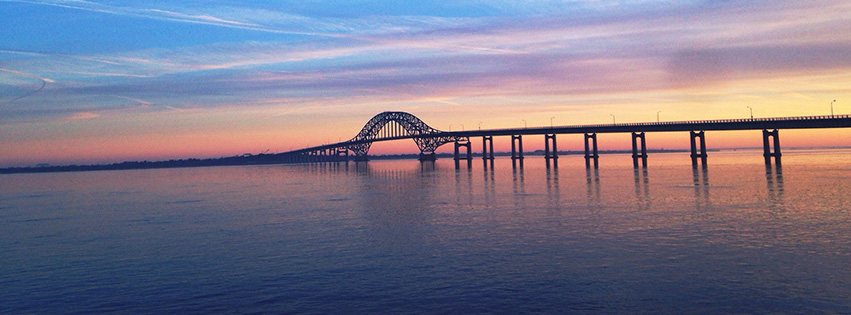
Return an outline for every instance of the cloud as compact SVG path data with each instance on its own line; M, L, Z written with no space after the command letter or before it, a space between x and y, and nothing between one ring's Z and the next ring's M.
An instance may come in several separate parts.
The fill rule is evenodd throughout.
M541 10L528 2L511 1L472 3L490 9L486 15L464 17L396 15L305 16L281 10L253 7L210 7L201 8L112 6L89 1L24 1L118 15L139 16L156 20L275 32L283 31L324 36L266 41L229 41L189 47L164 47L105 54L76 55L7 50L0 51L21 57L9 62L17 69L40 69L36 73L48 73L59 82L40 97L39 102L79 102L77 106L116 106L111 94L146 100L152 104L181 104L170 108L212 108L220 106L313 106L329 100L374 99L397 101L467 97L509 96L519 98L544 95L571 96L661 92L684 87L710 87L739 80L841 72L849 69L849 59L843 54L851 49L851 35L841 31L851 28L847 15L850 5L841 1L769 3L763 1L679 2L662 6L652 1L586 2L543 2Z
M671 82L679 86L693 86L723 84L727 81L742 79L751 79L757 77L773 77L785 75L792 75L816 73L844 73L851 69L851 59L847 56L851 48L851 42L841 44L807 45L787 45L744 47L735 47L708 49L689 49L678 52L671 60L668 70Z
M49 78L41 77L31 73L27 73L4 68L0 68L0 72L1 71L14 74L20 76L31 78L39 80L43 82L48 82L52 83L56 81Z
M282 34L337 37L347 30L353 29L347 27L317 20L312 18L256 8L208 5L203 8L193 8L179 7L180 3L174 2L165 2L174 9L151 7L139 7L127 5L122 6L82 0L6 0L2 2L19 2L37 5L44 5L120 16L124 16L180 23L198 24L228 28Z
M87 76L98 77L132 77L139 78L152 77L152 75L134 74L123 73L105 72L99 72L77 71L66 71L63 73L70 74L75 74Z
M79 112L66 117L62 120L67 121L73 121L89 119L100 117L100 115L94 113L88 112Z

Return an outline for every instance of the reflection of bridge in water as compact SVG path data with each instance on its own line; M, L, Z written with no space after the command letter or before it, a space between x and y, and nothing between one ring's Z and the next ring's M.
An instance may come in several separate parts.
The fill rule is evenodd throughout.
M586 167L598 167L597 133L630 133L632 138L632 158L635 167L647 165L646 132L689 132L692 166L706 165L707 155L704 131L737 130L762 130L765 163L770 166L773 158L777 165L781 165L780 129L799 129L844 128L851 127L851 115L814 116L686 121L646 123L630 123L497 129L466 131L443 131L432 128L414 115L403 112L383 112L371 118L354 138L342 142L305 148L277 154L281 161L286 163L347 161L352 158L357 161L367 161L369 149L374 142L412 139L420 150L419 160L432 161L436 159L435 150L444 144L454 143L454 161L466 160L469 164L472 160L471 138L482 137L482 157L485 161L494 159L493 136L511 136L511 160L522 165L524 157L523 146L523 135L544 135L545 146L544 157L548 163L552 162L557 165L558 154L556 136L560 134L584 134L584 140Z

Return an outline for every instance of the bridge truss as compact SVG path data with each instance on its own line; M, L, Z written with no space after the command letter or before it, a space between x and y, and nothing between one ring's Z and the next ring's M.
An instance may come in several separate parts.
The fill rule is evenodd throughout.
M366 156L371 145L377 141L412 138L415 142L422 154L433 154L436 149L442 145L447 143L466 139L466 137L452 136L446 135L446 133L431 127L417 117L409 113L388 111L380 113L369 120L355 137L346 142L345 148L352 151L357 156Z

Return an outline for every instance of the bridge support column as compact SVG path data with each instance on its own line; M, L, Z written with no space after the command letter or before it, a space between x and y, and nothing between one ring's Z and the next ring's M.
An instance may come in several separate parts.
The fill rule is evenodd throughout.
M420 161L423 162L432 161L430 162L436 161L436 154L433 152L428 153L424 152L420 152L418 160Z
M781 153L779 137L779 130L775 128L772 132L765 129L763 131L764 157L766 166L771 166L771 157L774 157L776 166L781 166ZM773 147L774 149L772 153L771 144L768 138L773 138Z
M524 159L523 153L522 136L523 135L512 135L511 138L512 142L511 145L512 153L511 151L511 156L512 160L520 160Z
M462 146L466 148L466 156L462 159L466 159L469 166L472 162L472 155L471 144L469 140L456 140L454 143L454 158L456 167L458 167L460 159L461 159L459 150Z
M336 152L336 158L339 163L339 161L348 162L349 158L349 153L348 149L337 149Z
M558 159L557 146L556 138L556 134L545 134L545 158L548 159ZM552 150L550 150L550 145L552 146Z
M597 133L585 133L584 136L585 160L586 164L586 168L591 168L591 159L593 159L594 169L598 168L598 161L599 157L598 152L597 137ZM591 141L592 145L589 146L589 140ZM593 148L593 151L589 150L589 149Z
M493 137L491 136L483 136L483 147L482 156L483 160L493 160L494 158L493 141Z
M703 131L695 132L697 131L690 131L690 141L691 155L690 155L693 167L696 168L698 164L698 158L700 158L701 164L705 167L707 163L707 158L705 138L705 132ZM697 138L699 138L699 153L698 151Z
M365 155L356 155L355 154L354 161L359 162L365 162L369 160L368 155L364 154Z
M467 160L468 161L472 161L473 159L473 151L470 147L470 140L465 141L463 140L455 140L455 161L457 161L461 159L460 152L459 148L463 147L467 148L467 154L463 159Z
M523 166L523 158L524 160L523 152L522 139L522 135L511 135L511 143L512 153L511 151L512 167L516 167L517 165L518 160L522 169Z
M632 132L632 155L634 167L637 168L639 167L638 159L641 158L643 168L647 166L647 156L646 147L645 132ZM639 138L641 139L640 144L640 154L638 150L638 145L637 141Z
M549 169L550 165L551 159L553 164L557 169L558 165L558 158L557 147L556 134L545 134L545 156L546 164ZM550 150L550 146L552 146L552 150Z

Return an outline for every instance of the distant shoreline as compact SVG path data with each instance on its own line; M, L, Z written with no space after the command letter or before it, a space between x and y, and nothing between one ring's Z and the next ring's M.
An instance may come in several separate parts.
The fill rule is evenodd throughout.
M256 165L283 164L300 164L296 163L283 161L281 153L272 154L243 155L227 157L201 159L195 158L166 160L168 161L127 161L118 163L106 164L76 165L54 165L0 168L0 174L45 173L98 171L119 170L154 169L223 166ZM417 159L419 154L398 154L394 155L369 155L370 160L394 160ZM665 153L690 152L686 149L653 149L646 152L651 153ZM786 150L841 149L851 148L851 147L826 147L784 148ZM709 149L708 151L716 152L721 151L756 150L762 148L726 148L724 149ZM631 153L631 150L601 150L598 154L618 154ZM583 155L585 151L559 151L558 155ZM540 156L544 154L543 149L524 153L527 156ZM453 154L447 153L441 153L436 156L442 158L453 158ZM510 156L511 152L495 152L494 156ZM473 153L473 157L481 157L481 153Z

